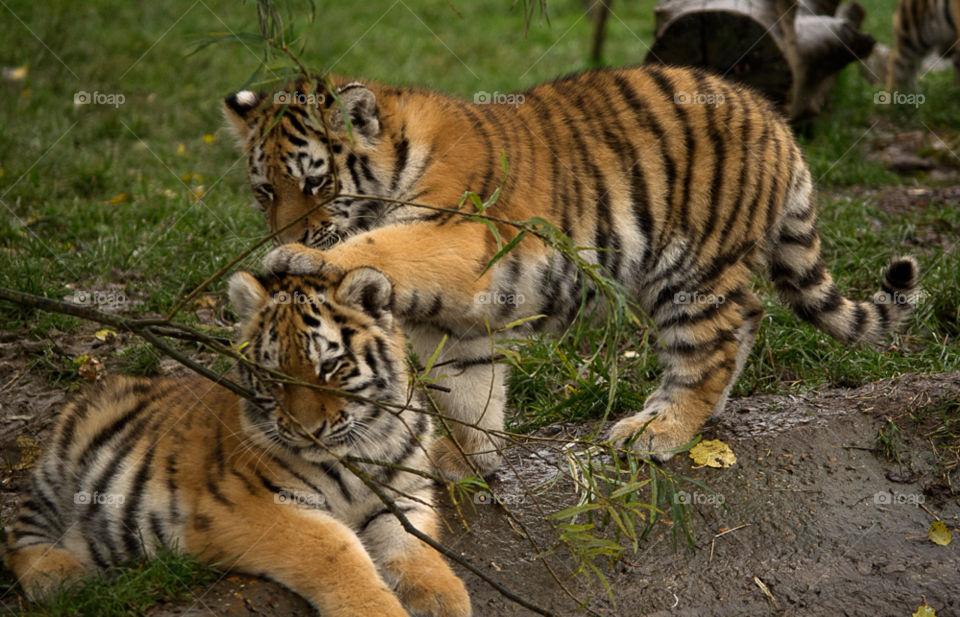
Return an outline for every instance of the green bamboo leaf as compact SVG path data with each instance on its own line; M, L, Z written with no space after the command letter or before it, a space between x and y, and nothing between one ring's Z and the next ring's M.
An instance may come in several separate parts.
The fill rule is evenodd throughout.
M573 507L562 510L548 517L552 519L565 519L574 517L582 513L599 509L603 507L602 505L594 503L590 503Z
M496 203L499 198L501 192L502 186L496 188L488 201L482 204L479 208L480 212L484 211Z
M521 229L516 236L509 242L501 247L500 249L493 257L480 274L478 278L482 277L491 267L505 255L518 245L520 241L522 241L525 236L525 232Z
M612 499L616 499L640 489L652 480L646 479L648 480L634 482L623 487L611 493L610 498Z
M484 205L480 197L477 193L470 192L468 195L471 201L476 208L478 212L482 213L484 209Z
M607 592L608 596L615 609L615 602L611 587L606 579L602 573L591 563L586 564L594 573L599 579L604 588Z
M521 325L527 322L539 319L546 317L547 315L539 314L533 316L522 318L509 323L498 331L499 332L506 331Z
M474 195L478 198L480 197L473 192L468 190L464 192L460 199L458 203L458 209L461 209L468 199L473 200Z
M438 358L447 339L447 335L445 334L436 348L433 352L426 365L424 368L424 374L428 374L432 368Z
M503 243L499 231L493 222L488 219L474 216L467 216L468 220L486 225L494 236L498 247L498 251L503 249Z

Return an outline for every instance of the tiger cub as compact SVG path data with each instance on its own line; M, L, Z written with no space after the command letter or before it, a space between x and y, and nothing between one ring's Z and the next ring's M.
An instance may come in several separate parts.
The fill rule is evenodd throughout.
M956 22L960 14L960 0L899 0L893 19L895 45L888 58L887 89L893 91L899 88L908 88L916 85L917 72L924 58L932 52L944 55L952 54L956 80L960 81L960 25Z
M242 363L235 370L240 385L256 394L255 404L201 378L113 378L89 390L66 407L36 469L17 518L8 529L6 563L33 599L45 597L64 581L89 575L125 560L152 557L158 544L198 554L205 562L278 581L311 602L324 617L390 616L423 615L466 617L472 613L465 586L439 554L404 530L376 495L337 462L347 454L414 469L430 470L426 450L431 438L431 422L425 414L350 400L305 386L266 383ZM359 268L337 277L256 277L240 271L230 279L230 298L242 318L246 357L305 382L333 387L371 399L402 405L409 399L405 340L391 312L391 286L384 275L370 268ZM360 464L393 498L414 526L434 538L439 533L430 480L392 467ZM301 430L281 412L280 405L303 426ZM415 394L411 405L419 408L424 402ZM302 433L309 430L322 447Z
M566 233L577 247L595 247L580 254L622 285L656 324L663 375L659 386L638 414L619 420L609 436L619 445L643 431L631 446L640 454L665 461L669 450L689 442L712 413L720 413L754 343L763 314L761 301L751 292L751 274L763 267L798 315L830 335L849 343L878 342L908 315L919 273L912 258L898 258L889 265L881 290L868 302L849 301L840 294L823 260L816 222L814 183L803 154L787 124L764 98L734 83L694 70L648 66L640 68L594 70L547 83L514 95L480 96L473 103L432 91L334 78L343 107L318 85L306 82L283 104L270 95L243 91L224 100L226 115L248 155L248 179L269 224L286 245L267 256L266 267L275 272L334 272L367 264L383 271L394 284L397 314L417 353L426 358L447 336L439 360L456 363L433 370L451 390L436 397L451 421L452 437L437 440L434 453L442 472L453 478L492 473L500 463L497 432L503 425L505 366L492 361L490 334L522 318L533 318L505 335L562 330L576 318L583 300L594 301L594 291L561 254L529 236L486 271L499 243L486 225L455 214L389 201L402 200L455 209L467 189L489 198L502 183L498 201L484 212L511 221L542 217ZM516 237L516 228L497 222L503 243ZM340 171L340 195L333 195L333 167ZM330 204L311 213L318 203L333 198ZM502 152L509 164L506 178L501 162Z

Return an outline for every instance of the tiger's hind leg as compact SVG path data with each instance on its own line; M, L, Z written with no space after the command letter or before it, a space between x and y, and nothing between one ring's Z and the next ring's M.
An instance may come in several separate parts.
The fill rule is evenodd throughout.
M737 337L739 344L736 357L736 364L733 375L715 407L711 417L719 417L723 412L730 392L741 374L756 341L758 332L764 315L764 311L762 303L753 292L745 289L742 294L738 294L737 301L743 322L737 333Z
M687 296L688 302L674 300L674 306L660 309L653 316L659 330L661 345L658 357L664 370L660 386L647 400L642 411L617 423L611 431L610 440L620 448L639 433L631 448L646 457L662 461L669 460L674 454L666 452L691 441L708 418L723 405L736 377L745 364L761 314L754 312L760 302L742 287L747 271L742 272L732 273L728 280L739 284L727 286L731 290Z
M6 555L5 560L6 565L15 575L31 601L41 601L51 596L62 585L82 578L88 571L84 564L74 555L67 550L43 543L15 549Z
M910 14L911 2L900 2L894 17L894 33L896 40L887 60L887 78L885 86L889 96L898 89L916 89L917 76L922 60L930 51L929 43L918 34L924 29L923 25L915 22L915 16ZM890 103L890 99L881 102Z

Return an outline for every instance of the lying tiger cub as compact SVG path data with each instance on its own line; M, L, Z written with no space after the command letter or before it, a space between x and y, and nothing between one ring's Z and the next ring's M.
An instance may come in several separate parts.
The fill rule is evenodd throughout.
M484 213L510 221L545 218L568 235L584 257L622 285L656 324L663 377L640 411L617 422L610 436L620 445L632 439L637 452L662 460L695 436L709 416L722 412L729 393L748 358L763 316L763 305L752 290L752 273L764 270L799 317L847 343L879 342L910 313L919 271L910 257L891 260L879 291L867 302L843 298L824 262L817 226L815 182L790 128L768 101L739 85L693 69L646 67L587 71L508 96L479 93L470 101L427 90L333 77L340 105L323 86L303 82L295 93L260 95L245 90L224 100L226 114L248 157L248 179L270 226L286 245L268 256L266 266L274 272L310 273L325 268L377 267L392 280L397 298L397 314L421 358L447 337L441 361L459 360L434 371L447 374L450 393L436 393L445 412L459 421L451 426L454 439L436 441L437 462L446 475L456 478L495 471L500 461L496 431L503 427L505 365L492 363L489 332L526 318L524 326L507 334L564 330L594 292L559 253L530 236L486 271L499 246L487 225L457 215L398 202L413 201L435 207L456 208L467 189L489 198L502 183L499 200ZM517 236L515 227L496 222L503 243ZM340 194L334 195L333 169L339 169ZM510 166L506 178L500 164L503 152ZM463 210L476 211L468 199Z
M115 377L93 388L67 406L37 468L16 520L8 529L6 563L33 598L45 597L64 581L88 575L128 559L152 556L158 543L199 554L205 562L275 580L307 599L326 617L390 616L422 615L465 617L472 613L465 586L438 553L405 531L372 491L336 462L348 454L421 470L430 469L425 449L431 442L431 421L425 414L353 401L304 386L267 384L241 363L236 372L240 385L256 394L256 405L202 378L142 379ZM230 279L230 299L242 318L246 357L306 382L338 388L367 398L403 405L409 398L405 340L391 313L389 281L375 269L359 268L334 279L296 276L256 278L240 271ZM360 465L377 481L383 484L413 525L433 538L438 534L431 481L384 465ZM279 409L278 402L325 447L306 437ZM424 403L414 395L414 407Z

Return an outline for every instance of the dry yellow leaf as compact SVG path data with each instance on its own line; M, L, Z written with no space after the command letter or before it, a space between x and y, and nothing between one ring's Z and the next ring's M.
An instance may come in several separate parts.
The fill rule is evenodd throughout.
M127 200L127 193L121 193L116 196L107 202L108 204L113 205L117 205Z
M937 617L934 609L927 605L921 605L918 609L911 617Z
M944 547L952 542L952 533L943 522L938 520L933 523L928 532L928 537L935 543Z
M728 445L719 440L710 440L699 443L690 450L689 455L697 465L719 468L726 468L736 463L736 457Z
M107 342L111 341L115 339L117 334L115 331L108 329L104 329L96 332L94 337L98 340L103 342Z

